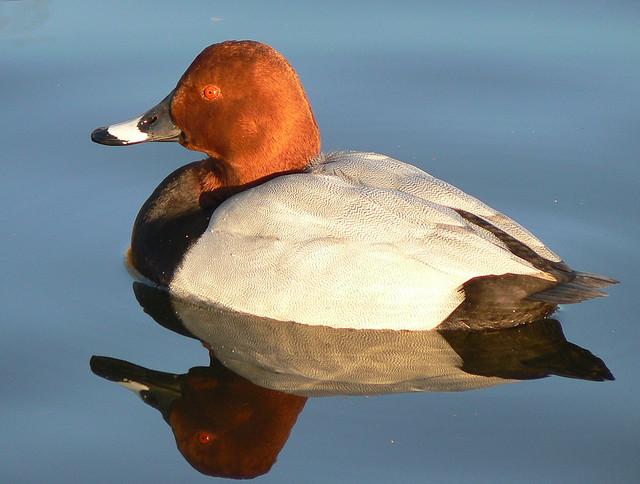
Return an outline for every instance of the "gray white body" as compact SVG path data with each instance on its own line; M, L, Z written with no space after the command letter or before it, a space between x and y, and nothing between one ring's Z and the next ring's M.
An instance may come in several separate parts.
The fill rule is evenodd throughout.
M415 167L383 155L357 152L338 152L321 157L304 173L281 176L231 197L214 211L207 229L185 255L170 284L171 292L182 298L220 305L237 311L275 319L340 328L425 330L437 327L464 301L463 284L474 278L491 275L518 274L554 281L554 277L515 254L491 232L467 221L455 210L460 209L480 217L526 246L545 260L556 262L561 259L519 224L471 196Z

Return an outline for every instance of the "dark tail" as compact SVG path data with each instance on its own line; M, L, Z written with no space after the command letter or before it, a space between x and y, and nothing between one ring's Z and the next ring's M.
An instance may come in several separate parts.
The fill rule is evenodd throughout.
M567 304L580 302L597 297L604 297L608 294L599 289L619 282L617 280L597 274L584 272L574 272L572 279L566 282L562 282L550 288L528 296L528 299L554 304Z

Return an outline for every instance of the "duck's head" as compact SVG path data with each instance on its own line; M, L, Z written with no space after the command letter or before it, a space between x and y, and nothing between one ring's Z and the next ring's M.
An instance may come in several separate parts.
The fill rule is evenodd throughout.
M96 129L91 133L92 140L102 144L120 146L152 141L177 141L187 148L205 153L210 157L224 162L233 167L243 166L245 170L259 164L268 164L268 171L276 172L301 169L320 152L319 132L312 110L297 74L284 57L271 47L254 41L229 41L209 46L199 54L180 79L175 89L156 106L132 120Z

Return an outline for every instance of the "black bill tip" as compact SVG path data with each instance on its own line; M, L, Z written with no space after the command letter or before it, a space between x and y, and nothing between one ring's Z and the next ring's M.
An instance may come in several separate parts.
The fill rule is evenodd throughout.
M92 131L91 136L91 140L96 143L112 146L123 146L129 144L131 144L126 141L118 138L114 136L108 131L108 127L100 127Z

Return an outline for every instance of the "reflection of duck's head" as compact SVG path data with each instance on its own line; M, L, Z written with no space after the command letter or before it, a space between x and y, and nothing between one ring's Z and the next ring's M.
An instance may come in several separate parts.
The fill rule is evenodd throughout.
M198 55L179 81L174 91L158 105L132 121L95 130L91 138L104 144L121 145L152 141L179 141L184 147L205 153L216 160L225 160L227 168L233 168L234 177L251 181L273 173L304 168L310 159L318 153L320 144L319 133L314 117L302 86L295 72L283 56L269 46L254 41L231 41L209 46ZM257 161L266 166L257 166Z
M193 467L204 474L237 478L250 478L266 473L271 467L286 441L298 415L304 406L306 398L262 388L235 374L214 360L211 367L194 367L186 375L175 375L146 369L124 361L101 357L92 357L91 364L93 371L100 376L123 384L137 391L146 402L161 411L172 428L179 450Z
M236 375L218 364L215 368L194 368L185 377L182 398L176 401L169 418L179 449L194 467L205 474L233 477L254 477L267 472L275 461L277 455L285 443L300 411L307 399L259 387Z

